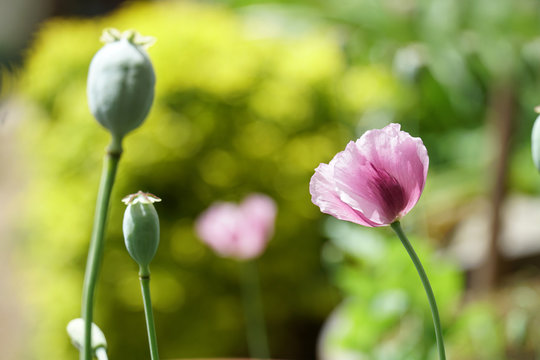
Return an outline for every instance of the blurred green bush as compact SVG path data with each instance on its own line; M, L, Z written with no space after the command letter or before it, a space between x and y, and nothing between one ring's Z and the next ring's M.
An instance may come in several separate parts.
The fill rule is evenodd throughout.
M28 339L29 358L67 359L76 356L65 335L64 325L79 314L82 279L103 152L108 136L91 116L86 105L85 87L88 64L100 45L98 39L104 27L135 28L142 34L157 37L157 42L149 51L157 76L156 101L146 124L127 138L113 197L101 281L97 289L96 320L109 340L111 359L145 359L147 349L136 267L125 250L121 233L122 197L137 190L150 191L164 199L157 208L162 224L162 241L152 268L152 286L160 348L163 358L242 355L246 353L237 280L237 263L218 258L197 240L192 228L194 218L214 200L237 200L250 191L265 192L276 199L279 207L276 234L260 263L266 313L273 355L285 358L313 358L318 327L337 301L337 293L331 289L320 265L319 250L322 240L315 222L322 215L309 201L308 181L320 161L327 161L353 137L358 115L368 107L399 106L400 87L387 68L379 66L348 67L333 29L315 23L307 31L269 34L222 7L189 3L161 3L129 5L109 17L89 20L59 19L44 24L29 52L19 87L26 99L27 119L21 128L30 173L26 211L21 216L22 241L19 256L25 274L28 308L36 319Z
M430 309L416 271L399 240L391 232L364 228L330 219L326 223L325 232L331 241L323 248L323 259L335 282L347 297L329 318L324 328L320 346L322 360L359 359L382 360L386 359L403 360L423 360L437 358L433 324L430 320L431 316ZM418 254L422 260L437 298L443 328L443 332L447 332L457 312L463 289L463 278L455 265L441 260L428 249L423 239L411 238ZM450 345L449 339L446 339L446 347Z
M385 229L366 229L330 218L326 221L325 232L330 240L323 248L323 261L333 281L344 295L344 299L328 318L324 326L318 347L321 360L343 360L347 359L364 360L434 360L438 358L430 310L419 278L401 243L392 232ZM437 299L448 358L466 360L535 359L540 352L540 347L537 340L540 336L539 324L540 290L537 283L517 281L494 294L472 300L464 301L463 296L465 278L456 266L433 251L422 238L410 237L424 264Z

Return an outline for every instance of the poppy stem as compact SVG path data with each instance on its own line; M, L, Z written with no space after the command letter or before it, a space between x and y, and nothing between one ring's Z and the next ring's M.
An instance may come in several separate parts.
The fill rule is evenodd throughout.
M434 325L439 357L440 360L445 360L446 358L442 333L440 319L434 294L425 271L414 249L407 238L402 229L399 221L394 221L391 226L403 244L414 264L423 284L429 303L431 310Z
M151 356L151 360L159 360L156 332L155 329L154 318L151 300L150 291L150 272L148 266L140 266L139 276L144 306L145 315L147 327L147 331Z
M121 143L121 139L113 137L112 141L107 150L104 162L98 194L93 227L88 254L83 286L82 307L82 318L85 320L83 345L80 354L80 360L92 360L91 329L93 319L93 313L94 297L98 274L102 262L104 246L104 235L111 194L115 179L119 161L122 153Z
M246 260L241 263L243 304L246 327L248 345L250 357L256 359L269 359L270 357L262 305L257 267L255 260Z

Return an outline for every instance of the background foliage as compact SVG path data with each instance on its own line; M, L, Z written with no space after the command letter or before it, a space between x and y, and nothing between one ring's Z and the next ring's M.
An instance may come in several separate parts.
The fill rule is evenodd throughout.
M29 146L33 182L27 195L31 204L25 217L26 242L23 262L28 265L27 284L34 296L32 306L41 313L32 348L43 357L63 359L74 355L64 335L64 324L79 313L80 288L102 154L108 137L88 113L85 96L86 71L93 54L100 46L98 39L103 27L134 28L159 40L149 51L158 77L154 107L144 126L127 138L117 184L113 194L105 260L98 292L96 322L106 330L112 358L145 358L144 329L136 267L125 251L121 234L122 196L140 189L157 194L164 199L158 208L162 225L162 244L152 267L154 296L163 358L244 354L245 350L237 278L237 263L217 258L196 239L192 227L194 218L215 199L236 201L251 191L265 192L278 200L279 212L276 235L260 263L272 347L276 356L305 358L315 356L303 343L313 343L319 323L337 299L319 265L320 236L312 221L318 217L318 210L310 204L307 184L313 170L320 160L330 158L351 135L350 125L335 102L335 93L359 83L345 67L344 60L331 31L322 27L308 33L288 37L260 34L224 8L185 3L173 4L134 5L102 20L59 20L45 24L29 56L21 86L32 103L32 119L21 132ZM391 77L380 69L375 76L384 76L391 83ZM392 95L386 88L382 97ZM351 110L359 104L347 104ZM364 77L373 76L365 70Z
M298 1L287 4L259 4L255 1L229 1L227 6L186 2L134 3L107 17L90 19L57 19L44 24L27 56L19 87L25 99L27 121L21 126L20 139L25 145L29 179L26 210L21 216L19 261L23 270L29 310L36 319L29 339L28 358L72 359L75 355L64 333L65 324L79 314L81 285L103 151L109 139L87 110L85 91L87 68L94 53L100 48L99 37L104 27L134 28L159 40L149 51L157 75L156 102L146 123L127 138L112 202L105 259L98 291L96 322L106 331L112 359L144 359L147 353L136 266L125 251L120 226L124 208L119 199L138 190L149 191L165 199L157 208L162 224L162 243L152 267L152 286L160 351L164 358L241 355L246 353L240 305L237 263L216 257L196 239L192 226L197 215L216 199L236 201L251 191L265 192L276 199L279 209L276 234L259 263L272 351L277 358L314 359L316 338L322 322L340 300L340 292L355 299L357 306L345 305L355 330L336 340L339 346L370 354L385 354L380 339L400 326L399 317L407 313L414 324L431 324L423 299L406 301L407 307L387 318L371 319L376 313L366 313L365 305L396 287L397 263L357 267L341 263L337 273L323 251L326 268L321 267L322 215L309 201L308 182L317 164L327 161L366 129L398 121L409 133L423 138L430 155L431 168L426 193L409 222L420 235L420 244L430 235L441 235L455 220L460 205L489 191L491 180L490 165L498 145L492 134L494 125L487 120L496 111L500 93L509 93L516 99L509 189L537 194L537 176L528 154L532 112L540 87L539 3L531 0L505 1L362 1ZM536 338L533 331L519 336L520 313L533 314L539 303L524 305L511 294L507 312L498 313L490 304L461 309L462 278L454 266L426 261L436 280L435 287L447 319L450 349L461 349L457 356L479 359L476 341L493 346L490 359L505 359L507 347L527 348ZM415 338L420 360L430 352L429 325ZM404 293L416 296L418 282L410 266ZM479 327L494 330L476 338L469 334ZM514 316L515 332L508 335L504 325ZM363 325L368 317L377 330L369 333ZM372 271L380 281L371 282L364 271ZM382 243L388 234L373 231ZM350 340L360 330L364 337ZM386 250L399 257L399 250Z
M376 232L332 219L328 219L325 225L325 233L331 239L322 249L323 260L329 274L345 296L340 305L331 313L322 330L319 352L321 360L346 359L382 359L438 360L436 345L433 340L434 330L429 307L419 286L415 269L410 266L410 260L403 251L402 245L391 231ZM533 359L540 350L536 341L539 337L537 309L540 305L537 285L518 282L492 296L463 303L464 279L457 266L432 250L422 238L411 238L424 265L429 271L430 281L436 291L448 358L468 360L509 359Z

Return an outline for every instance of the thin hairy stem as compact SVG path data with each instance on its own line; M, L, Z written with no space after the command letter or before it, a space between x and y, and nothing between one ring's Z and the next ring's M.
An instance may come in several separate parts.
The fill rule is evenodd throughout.
M261 298L257 267L253 260L241 263L242 269L242 286L243 300L248 346L251 358L262 359L270 359L269 350Z
M434 325L439 357L440 360L445 360L446 358L444 344L439 315L436 302L435 297L430 284L426 273L414 249L407 238L402 229L399 220L391 224L392 229L394 230L404 246L414 264L423 284L429 303L431 310Z
M93 228L89 249L83 287L82 306L82 317L85 322L85 329L83 346L80 356L80 360L92 360L91 331L91 327L93 320L93 307L96 284L103 257L104 241L104 237L111 193L116 175L119 161L122 153L121 144L121 139L114 139L109 146L104 161L102 175L99 187Z
M157 341L154 320L151 298L150 291L150 272L148 266L140 267L139 277L140 281L144 307L147 329L149 344L151 355L151 360L159 360Z

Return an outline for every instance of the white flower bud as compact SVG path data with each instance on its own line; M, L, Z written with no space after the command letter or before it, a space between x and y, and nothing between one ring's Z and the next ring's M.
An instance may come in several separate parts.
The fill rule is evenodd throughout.
M67 326L67 332L70 337L73 344L78 350L82 349L84 340L84 320L81 318L77 318L70 321ZM92 348L93 352L96 352L98 348L107 348L107 344L104 333L101 330L96 324L92 323Z

